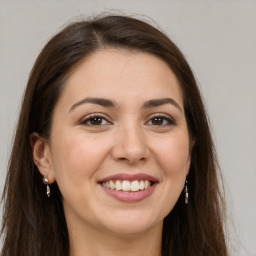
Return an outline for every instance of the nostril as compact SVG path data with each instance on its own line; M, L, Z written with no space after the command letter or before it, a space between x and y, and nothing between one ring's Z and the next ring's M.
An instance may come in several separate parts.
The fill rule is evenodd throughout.
M139 161L145 161L150 155L150 151L146 143L143 138L143 135L135 135L135 132L131 133L126 132L128 133L124 134L122 132L122 137L120 137L116 138L115 142L112 149L112 156L115 160L122 161L126 161L132 164L133 164Z
M115 159L117 160L115 161L126 162L131 165L135 164L142 161L144 161L147 159L144 157L139 158L141 157L120 157Z

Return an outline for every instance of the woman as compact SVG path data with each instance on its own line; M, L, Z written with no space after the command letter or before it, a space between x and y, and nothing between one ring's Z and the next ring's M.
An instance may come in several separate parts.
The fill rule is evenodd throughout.
M3 196L5 204L2 231L5 235L2 256L67 255L71 256L94 255L208 255L228 255L223 228L223 202L217 182L217 164L204 106L191 70L179 49L162 33L148 24L133 18L122 16L107 16L71 24L49 41L40 54L32 70L24 97L11 157Z

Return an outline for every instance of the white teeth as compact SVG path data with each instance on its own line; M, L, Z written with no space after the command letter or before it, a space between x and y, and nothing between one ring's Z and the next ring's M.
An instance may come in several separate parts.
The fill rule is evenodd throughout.
M121 181L119 180L113 181L115 180L111 180L109 181L104 182L101 184L105 187L113 190L129 192L129 191L136 192L140 190L144 190L150 187L151 186L151 182L148 180L140 180L129 181L125 180Z
M140 190L144 190L145 188L145 186L144 181L141 180L139 184L139 186Z
M146 188L150 187L150 183L147 179L145 182L145 188Z
M118 179L115 184L115 189L119 191L120 190L122 190L122 184Z
M130 191L131 183L129 181L125 180L122 182L122 190L125 191Z
M113 181L111 179L109 183L110 185L110 189L114 189L115 187L115 185Z
M131 191L139 191L139 183L136 179L135 181L132 181L131 184Z

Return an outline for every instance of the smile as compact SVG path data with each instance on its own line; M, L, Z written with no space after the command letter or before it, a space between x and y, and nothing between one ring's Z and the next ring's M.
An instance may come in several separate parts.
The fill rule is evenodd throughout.
M103 186L109 189L120 191L128 192L130 191L134 192L141 191L147 189L153 184L151 181L147 180L136 180L132 181L124 180L109 180L111 181L106 181L102 183Z
M141 173L137 174L132 174L120 173L122 174L117 174L106 177L98 181L98 183L106 194L119 201L123 202L132 203L136 202L141 201L151 196L159 182L158 179L146 174Z

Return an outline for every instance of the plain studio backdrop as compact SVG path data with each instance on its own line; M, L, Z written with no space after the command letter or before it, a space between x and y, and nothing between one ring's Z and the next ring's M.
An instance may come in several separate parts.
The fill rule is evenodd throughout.
M232 251L232 255L248 256L256 256L256 110L256 1L240 0L218 0L214 1L202 0L104 0L65 1L61 0L28 1L22 0L16 1L10 0L6 1L0 0L0 187L2 191L5 179L7 162L10 151L13 133L19 110L20 103L29 73L36 58L45 43L68 22L103 12L131 14L155 24L165 31L184 53L194 72L198 81L206 103L210 118L214 137L226 188L228 212L228 238Z

